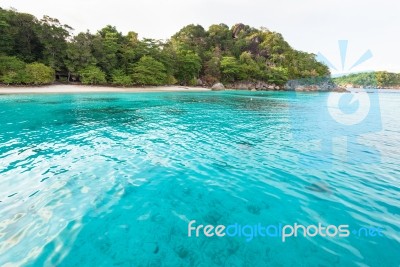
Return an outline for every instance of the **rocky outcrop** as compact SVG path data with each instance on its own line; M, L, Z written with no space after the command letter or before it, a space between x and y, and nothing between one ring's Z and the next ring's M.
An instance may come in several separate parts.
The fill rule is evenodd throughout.
M228 84L226 84L224 88L239 90L274 91L292 91L305 92L322 91L328 92L332 91L341 92L346 92L346 89L335 84L330 77L315 77L311 78L295 80L292 80L288 82L283 86L278 85L261 81L240 81ZM219 83L212 87L213 90L224 90L222 89L213 89L216 88L222 88L223 84Z
M248 81L239 81L241 82L237 82L230 84L227 85L227 88L231 89L244 90L281 90L284 89L280 86L274 84L268 83L261 81L252 82Z
M344 88L340 87L334 83L332 79L329 77L311 77L313 78L309 78L294 80L289 81L285 84L284 89L290 91L308 92L317 91L326 92L331 91L344 92L348 91Z
M225 90L225 86L221 83L217 83L213 85L211 89L214 91L218 91Z

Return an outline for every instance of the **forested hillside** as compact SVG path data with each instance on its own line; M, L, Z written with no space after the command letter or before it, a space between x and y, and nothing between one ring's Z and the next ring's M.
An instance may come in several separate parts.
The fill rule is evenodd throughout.
M226 24L211 25L208 30L199 25L188 25L165 41L141 38L133 31L123 34L112 26L107 26L95 33L85 32L74 34L72 28L51 17L45 16L40 20L29 14L19 13L14 10L5 10L0 8L0 84L47 84L57 80L63 82L80 82L84 84L110 84L126 86L135 85L158 85L171 84L194 85L201 83L211 85L217 82L230 83L240 81L261 81L281 85L292 79L322 76L329 75L329 69L324 65L316 61L315 55L295 50L283 39L282 35L264 28L257 29L239 23L229 28Z
M352 74L336 78L334 80L338 85L343 86L353 87L378 88L400 88L400 73L392 73L384 71L379 71L377 72L372 72L360 73Z

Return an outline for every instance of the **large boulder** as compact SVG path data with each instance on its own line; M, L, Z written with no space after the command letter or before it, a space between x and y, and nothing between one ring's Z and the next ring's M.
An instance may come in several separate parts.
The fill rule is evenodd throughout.
M225 90L225 88L223 84L221 83L217 83L212 86L212 90L215 91Z
M238 38L241 31L245 30L246 26L244 24L240 23L239 23L235 25L234 25L232 29L233 38Z

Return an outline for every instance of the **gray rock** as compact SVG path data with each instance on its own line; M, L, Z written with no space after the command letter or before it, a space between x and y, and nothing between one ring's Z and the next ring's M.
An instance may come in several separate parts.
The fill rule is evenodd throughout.
M287 82L285 85L285 90L302 91L306 92L315 91L321 91L325 92L330 91L334 91L341 90L332 80L329 76L327 77L313 77L296 80L292 80Z
M244 90L254 90L252 89L261 90L279 90L284 89L274 84L271 84L264 81L238 81L227 85L227 87L231 89Z
M234 25L232 30L233 36L234 38L238 38L241 31L243 31L245 29L245 25L241 23L237 23L239 24Z
M212 86L212 90L215 91L225 90L225 88L223 84L221 83L217 83Z

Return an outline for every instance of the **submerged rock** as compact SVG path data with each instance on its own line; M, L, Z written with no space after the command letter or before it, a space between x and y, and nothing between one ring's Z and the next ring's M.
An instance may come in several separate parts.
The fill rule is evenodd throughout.
M322 193L331 193L331 191L330 187L326 183L320 182L315 182L317 183L313 183L307 186L306 185L306 189L310 190L311 191Z

